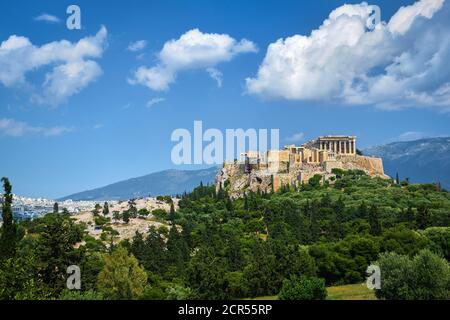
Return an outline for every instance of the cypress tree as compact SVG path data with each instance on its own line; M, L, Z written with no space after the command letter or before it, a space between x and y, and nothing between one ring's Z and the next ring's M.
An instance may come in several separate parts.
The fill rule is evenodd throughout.
M244 194L244 210L247 211L248 211L248 201L247 196L248 195Z
M7 177L3 177L1 180L3 184L4 191L2 207L2 216L3 222L1 235L0 240L0 259L6 259L10 258L14 256L16 251L17 233L17 227L13 219L12 208L13 197L12 192L12 187Z
M175 224L175 211L173 201L170 206L170 210L169 212L168 219L172 226Z
M103 215L106 216L109 214L109 206L107 202L105 202L103 208Z

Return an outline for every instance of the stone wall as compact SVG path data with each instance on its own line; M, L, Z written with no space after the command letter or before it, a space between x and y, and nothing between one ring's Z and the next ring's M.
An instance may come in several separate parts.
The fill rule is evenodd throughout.
M360 169L365 171L368 175L375 176L384 177L388 177L384 172L382 160L381 158L362 156L357 155L355 156L340 156L340 160L343 164L343 169Z
M272 189L276 191L283 185L299 185L302 183L308 183L310 178L317 174L322 175L327 181L335 175L331 173L333 168L338 168L346 170L353 170L357 169L365 171L368 175L386 178L390 178L384 174L382 159L379 158L355 155L338 155L334 160L327 160L320 163L299 162L292 158L292 154L282 152L279 154L281 159L280 163L269 162L265 164L261 163L259 167L251 165L251 172L245 172L245 166L237 162L225 165L219 172L216 178L216 189L218 190L220 185L228 190L232 198L240 197L246 190L257 191L271 192ZM274 167L278 168L277 172L273 172Z

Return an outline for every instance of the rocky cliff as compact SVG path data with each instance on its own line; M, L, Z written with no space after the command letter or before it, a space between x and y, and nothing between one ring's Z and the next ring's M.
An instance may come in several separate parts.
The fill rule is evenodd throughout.
M334 175L331 171L335 168L346 170L353 170L357 169L365 171L367 175L385 178L390 178L384 172L382 159L380 158L356 155L340 155L335 159L316 164L307 163L293 164L285 166L281 165L282 170L274 172L270 170L254 168L251 170L246 170L245 164L240 162L226 163L219 171L216 177L216 188L226 188L229 192L231 197L235 198L241 196L246 190L250 190L254 192L260 191L269 192L277 191L283 185L299 185L303 183L308 183L311 178L317 174L322 175L324 179L332 182Z

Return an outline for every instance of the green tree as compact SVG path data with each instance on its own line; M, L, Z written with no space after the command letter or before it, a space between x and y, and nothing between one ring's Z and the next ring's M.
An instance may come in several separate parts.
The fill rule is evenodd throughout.
M113 211L113 219L116 223L117 222L122 219L122 215L121 215L120 211Z
M59 298L61 300L87 300L91 301L96 300L103 300L103 295L93 290L84 291L68 290L64 290L61 294Z
M112 254L108 254L104 256L104 267L98 277L98 290L105 298L118 300L121 299L138 299L143 295L147 280L147 276L144 270L140 267L137 259L132 255L130 255L126 249L122 247L118 247Z
M123 221L127 224L129 223L131 215L129 210L125 210L124 212L123 210L122 217Z
M132 199L128 201L128 206L129 204L128 210L127 210L131 218L137 218L137 212L136 204L134 199Z
M104 216L107 216L109 213L109 206L108 202L105 202L103 206L103 210L102 212Z
M313 277L299 276L301 277L294 276L289 277L291 278L283 280L283 284L278 296L280 300L323 300L327 297L327 293L324 280L319 278Z
M381 299L398 300L417 300L446 299L450 299L450 268L448 262L435 254L428 250L423 250L412 259L405 255L401 255L394 253L383 253L375 264L380 267L381 275L381 288L375 291L377 297Z
M230 298L225 295L227 294L223 289L226 285L226 281L224 277L225 271L225 263L222 258L215 256L210 248L202 247L196 253L190 261L187 267L186 274L186 281L188 285L192 290L192 297L198 299L223 299Z
M55 202L53 208L53 213L59 213L59 206L57 202Z
M33 255L25 255L7 259L2 262L0 270L0 300L37 300L50 298L51 292L45 289L42 279L36 277L35 270L37 262Z
M171 224L172 225L176 224L175 223L175 210L173 202L172 204L171 202L170 209L168 216L168 220Z
M441 255L448 260L450 260L450 227L430 227L423 231L423 235L428 238L432 242L428 245L432 251Z
M101 208L102 209L100 204L96 203L93 211L92 212L94 216L98 216L100 212Z
M141 208L143 209L138 210L138 216L140 217L145 218L151 213L145 208Z
M44 282L54 293L58 294L65 286L67 273L66 275L67 267L71 265L79 265L82 259L82 251L73 247L82 240L84 229L81 225L75 224L71 218L63 215L55 214L48 214L42 218L41 223L42 232L41 232L38 240L36 249L38 257L37 270Z
M312 187L314 189L319 188L323 177L319 174L317 174L310 178L308 182L311 188Z
M187 245L184 239L178 231L175 225L170 228L167 243L167 259L168 263L176 268L177 274L181 274L185 269L185 262L189 257L189 253Z
M4 192L3 196L2 211L2 217L3 223L1 228L0 247L0 260L11 258L15 255L17 243L18 239L17 228L16 224L13 218L12 209L13 196L12 193L12 187L7 177L3 177L1 180L3 183Z
M169 300L185 300L189 299L192 294L192 293L191 289L180 284L171 284L166 290L166 299Z

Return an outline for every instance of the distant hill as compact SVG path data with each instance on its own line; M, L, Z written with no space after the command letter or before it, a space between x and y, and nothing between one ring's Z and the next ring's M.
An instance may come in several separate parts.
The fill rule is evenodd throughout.
M385 171L390 177L395 177L397 172L401 180L409 178L411 182L422 183L427 183L440 182L443 187L450 190L450 137L442 137L438 138L430 138L404 142L396 142L384 145L367 148L362 150L364 154L382 157Z
M183 193L185 191L190 191L202 182L205 184L213 182L219 167L212 167L207 169L195 170L167 170L153 173L140 177L130 179L118 182L102 187L69 195L57 200L61 201L69 199L76 200L93 200L97 201L106 200L122 200L147 196L168 195L174 195Z
M403 142L396 142L384 145L366 148L361 151L365 154L383 158L385 173L394 178L397 172L402 180L409 178L411 182L424 183L440 182L443 187L450 189L450 136L441 138L432 138ZM207 169L197 170L167 170L143 176L122 181L99 188L70 195L57 200L61 201L66 199L79 200L121 200L148 196L181 194L185 191L190 191L202 182L205 184L213 182L219 167L212 167Z

